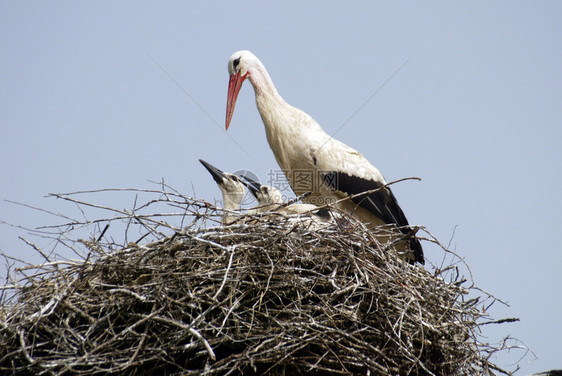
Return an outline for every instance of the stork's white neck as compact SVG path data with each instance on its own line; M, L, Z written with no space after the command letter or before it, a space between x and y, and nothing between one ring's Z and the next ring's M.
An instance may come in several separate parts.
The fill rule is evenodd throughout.
M244 191L229 191L224 187L219 185L222 193L223 199L223 211L222 224L225 225L230 224L239 217L239 212L236 210L240 208L239 207L245 193Z
M275 87L272 80L263 64L256 58L249 71L249 78L255 92L256 104L264 124L268 142L281 169L287 171L293 168L299 168L300 162L311 156L303 153L308 153L310 148L303 148L302 145L308 145L312 146L317 142L324 142L325 134L318 124L307 114L301 110L290 105L280 96Z
M239 208L241 200L240 198L240 194L237 192L227 192L223 191L223 209L228 210L235 210Z
M253 64L249 78L255 91L256 97L261 95L272 98L277 97L282 100L278 93L272 80L263 64L258 60Z

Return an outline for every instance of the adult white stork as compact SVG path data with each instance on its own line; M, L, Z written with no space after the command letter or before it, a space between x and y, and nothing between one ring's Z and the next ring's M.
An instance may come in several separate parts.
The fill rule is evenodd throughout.
M384 177L371 163L356 150L330 137L313 118L303 111L290 105L280 96L263 64L255 55L248 51L238 51L233 54L228 63L229 81L226 116L226 129L228 130L240 89L244 80L249 79L254 89L257 107L265 127L267 139L276 159L296 195L301 195L307 192L312 193L303 201L318 205L336 202L339 208L352 214L371 227L386 224L396 225L398 229L392 239L406 238L400 247L411 249L407 256L410 261L424 263L423 250L390 188L386 184ZM373 193L353 197L352 195L380 188ZM351 199L338 201L351 196Z
M224 172L205 161L199 158L200 163L209 171L222 193L223 201L223 211L222 224L225 225L230 224L237 219L239 215L236 211L240 206L246 192L245 184L242 183L237 175Z

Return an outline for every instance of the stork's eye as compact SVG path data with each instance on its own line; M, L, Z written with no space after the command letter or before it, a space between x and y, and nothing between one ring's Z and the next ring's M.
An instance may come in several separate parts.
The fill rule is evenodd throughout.
M241 57L239 57L233 61L233 65L234 69L236 69L240 62Z
M267 194L269 189L267 189L269 188L265 186L262 188L264 193Z

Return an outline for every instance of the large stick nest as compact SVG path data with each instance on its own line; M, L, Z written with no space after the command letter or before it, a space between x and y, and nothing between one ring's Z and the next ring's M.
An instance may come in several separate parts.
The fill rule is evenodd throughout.
M181 215L195 218L189 227L175 228L157 216L121 211L115 218L141 224L153 239L120 246L94 238L80 241L86 250L82 260L56 262L50 260L33 268L19 269L17 278L4 287L0 312L0 374L154 375L303 374L332 375L466 375L489 374L490 369L506 374L487 360L497 349L480 343L479 326L490 317L482 311L483 299L469 295L473 290L453 266L429 272L422 266L412 266L400 259L392 247L379 245L371 232L352 219L314 230L300 222L279 216L263 215L227 226L208 225L212 218L220 214L213 205L176 195L172 201L169 192L163 200L189 209Z

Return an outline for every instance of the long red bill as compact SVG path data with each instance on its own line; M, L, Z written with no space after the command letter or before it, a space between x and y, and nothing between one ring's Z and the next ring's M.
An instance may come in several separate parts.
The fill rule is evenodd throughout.
M230 76L228 90L227 102L226 121L226 130L228 130L234 110L237 98L242 84L246 77L246 75L242 76L238 73Z

